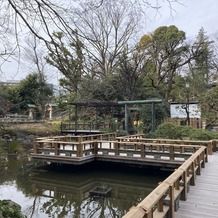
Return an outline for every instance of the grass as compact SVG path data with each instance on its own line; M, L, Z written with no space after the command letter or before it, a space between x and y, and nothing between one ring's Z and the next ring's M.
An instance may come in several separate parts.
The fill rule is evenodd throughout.
M51 135L60 134L60 123L56 122L52 123L53 122L46 122L42 123L33 123L27 124L29 123L22 124L18 124L7 126L5 128L5 132L10 134L14 134L21 133L30 135L43 136Z

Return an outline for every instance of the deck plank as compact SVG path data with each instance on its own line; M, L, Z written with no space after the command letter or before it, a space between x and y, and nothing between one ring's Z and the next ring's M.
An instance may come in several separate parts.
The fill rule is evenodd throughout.
M179 210L175 213L175 218L203 218L207 217L214 218L218 218L218 162L218 152L216 152L209 156L209 159L207 164L206 162L206 167L202 169L201 175L196 177L196 185L194 186L190 186L190 191L188 194L188 199L185 201L180 201L180 206Z

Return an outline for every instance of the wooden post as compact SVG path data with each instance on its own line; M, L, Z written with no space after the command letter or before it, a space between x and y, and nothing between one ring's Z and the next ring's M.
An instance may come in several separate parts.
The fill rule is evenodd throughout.
M187 172L186 169L183 173L182 179L183 181L183 190L181 194L181 200L187 200L188 187L187 180Z
M173 145L169 147L170 151L170 160L174 160L174 146Z
M58 143L55 143L54 146L55 155L59 155Z
M204 168L205 168L205 152L202 152L201 155L202 162L201 167Z
M196 177L195 170L195 162L193 161L191 165L192 177L190 183L190 184L194 186L195 184Z
M174 204L174 185L173 184L169 186L169 194L170 200L169 204L170 210L169 208L170 218L174 218L175 217Z
M141 145L141 158L143 158L144 160L145 156L145 147L144 143L142 144Z
M37 154L38 144L39 143L35 142L33 144L33 153Z
M96 141L94 142L93 143L93 151L94 155L97 155L98 153L98 142Z
M205 152L205 162L208 162L208 149L206 147Z
M201 164L200 155L198 155L197 160L197 164L198 168L197 169L197 175L201 175Z
M211 140L212 148L212 152L216 152L217 148L217 141L215 140Z
M161 197L161 198L158 202L158 209L157 207L158 211L159 212L163 212L163 197Z
M213 151L212 147L213 147L212 143L213 145L212 140L210 140L210 142L209 140L207 144L208 150L208 154L211 155L212 155L212 149Z
M114 142L115 156L118 156L119 155L118 146L118 142Z
M82 137L80 136L78 141L80 142L77 144L77 157L82 157L83 156L83 152L82 141Z
M175 180L175 189L178 190L180 189L180 183L179 178L176 182Z

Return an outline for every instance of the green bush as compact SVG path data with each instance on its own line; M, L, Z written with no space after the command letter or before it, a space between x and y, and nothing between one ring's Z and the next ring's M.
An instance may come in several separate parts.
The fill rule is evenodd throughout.
M198 129L187 126L178 126L174 124L170 123L165 123L160 125L159 125L156 131L155 132L151 132L145 135L148 138L158 138L177 139L181 139L200 140L205 140L218 139L218 133L209 131L208 130Z
M170 123L167 123L159 125L156 131L156 133L159 139L160 138L177 139L181 139L182 138L182 134L178 126L175 125Z
M26 216L21 214L20 208L21 209L19 205L9 200L0 200L0 217L5 218L26 218Z
M19 143L17 139L11 139L13 140L9 142L8 147L8 153L17 153L18 151Z

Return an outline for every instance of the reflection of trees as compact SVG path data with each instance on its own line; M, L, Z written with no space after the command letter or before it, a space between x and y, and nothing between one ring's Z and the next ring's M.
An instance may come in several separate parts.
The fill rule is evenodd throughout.
M91 218L98 217L108 217L115 218L120 217L125 214L132 205L136 204L142 200L155 186L150 184L150 179L149 181L148 188L146 188L146 183L142 183L138 182L137 187L135 181L124 181L121 179L114 179L102 177L95 177L90 180L89 175L86 179L82 176L81 182L78 178L73 182L74 176L68 175L72 181L62 179L61 181L57 179L57 173L52 176L45 173L44 174L36 175L31 178L32 184L37 195L43 197L45 202L41 204L39 210L46 214L50 216L63 217L82 217L82 216ZM112 188L112 193L111 197L91 197L88 192L94 187L102 184L106 184Z
M87 169L68 171L64 172L60 171L51 171L46 168L38 168L33 171L28 160L14 158L7 161L7 170L3 172L5 176L0 181L16 181L17 189L21 190L31 202L31 206L24 211L28 218L32 218L43 213L50 217L87 217L91 218L100 217L108 217L115 218L123 216L131 206L141 201L156 185L156 184L163 179L159 176L154 180L154 176L140 178L140 176L136 174L127 172L123 169L120 171L105 169L101 171L93 168L93 170ZM90 196L89 191L95 187L104 184L113 189L110 197L103 198ZM4 168L4 165L0 165L1 169L0 170ZM136 169L133 170L135 173Z
M11 155L13 156L8 155L8 152L0 147L0 170L1 174L0 179L0 184L4 183L5 182L18 180L17 182L19 183L19 181L18 177L22 177L29 176L24 174L29 173L35 162L31 162L26 154L24 154L16 156ZM21 182L21 186L22 184L24 182Z

